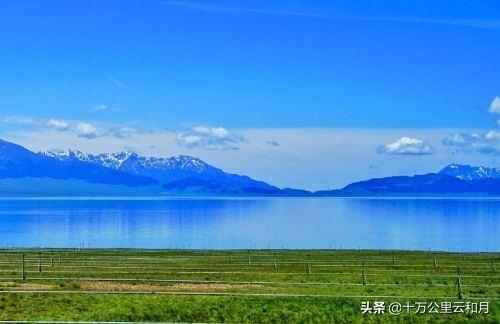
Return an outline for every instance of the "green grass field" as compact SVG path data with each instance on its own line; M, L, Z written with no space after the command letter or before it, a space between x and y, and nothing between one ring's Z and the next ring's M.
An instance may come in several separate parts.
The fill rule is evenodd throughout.
M465 321L492 323L500 323L500 277L496 270L499 253L455 253L411 251L347 250L242 250L235 251L175 250L129 250L113 249L91 250L0 250L0 321L151 321L174 322L371 322L415 322L444 323ZM362 314L362 302L384 302L384 314ZM392 314L388 307L394 303L410 306L408 313L404 308L400 314ZM458 308L444 314L443 303L449 303ZM418 305L426 305L424 314L416 314ZM474 307L483 305L482 313L474 313ZM487 302L488 314L484 313Z

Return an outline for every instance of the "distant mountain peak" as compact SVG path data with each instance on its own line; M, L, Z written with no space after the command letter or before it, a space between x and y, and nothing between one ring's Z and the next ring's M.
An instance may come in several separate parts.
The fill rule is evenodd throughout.
M7 194L31 194L42 195L54 193L73 194L107 194L111 192L163 195L236 195L279 196L413 196L440 196L457 195L500 196L500 168L464 165L454 163L447 166L438 173L410 176L401 176L373 179L353 183L341 189L314 192L290 189L282 189L242 175L227 173L197 158L187 155L179 155L168 158L154 157L144 157L132 152L105 153L94 155L75 150L49 151L35 153L19 145L0 140L0 181L8 179ZM37 185L33 187L31 178L39 179Z
M146 157L127 151L114 153L88 154L77 151L66 150L53 152L40 152L38 153L60 161L79 162L84 162L102 167L137 176L155 179L161 184L168 184L163 189L174 190L172 186L182 188L183 192L194 190L210 193L243 194L281 194L280 189L261 181L255 180L245 176L227 173L220 169L210 165L198 158L187 155L179 155L166 158L160 157Z
M175 163L178 163L181 168L184 169L196 169L200 172L208 166L209 165L200 159L187 155L178 155L170 158L171 161L175 161Z
M133 175L155 179L164 184L168 183L190 187L198 187L193 184L203 184L214 190L215 187L225 192L239 192L243 193L256 192L263 192L274 193L279 192L279 188L270 185L264 182L258 181L245 176L227 173L220 169L210 165L198 158L187 155L178 155L167 158L157 157L145 157L132 152L126 152L94 154L88 154L77 151L66 150L68 151L44 152L39 153L61 161L75 161L84 162L111 169ZM191 182L191 186L187 185Z
M97 155L90 155L88 162L100 164L107 167L116 169L120 169L124 163L130 160L139 158L138 154L127 151L122 152L114 153L105 153Z
M49 152L39 153L35 153L19 145L3 141L0 141L0 179L41 178L47 178L62 180L77 180L108 185L143 186L154 185L158 183L155 179L126 173L83 162L86 158L86 154L78 151L65 151L57 153ZM29 190L36 190L36 188L30 188Z
M438 173L452 176L462 180L469 180L467 181L475 180L493 178L495 179L500 178L500 168L494 168L479 166L462 165L460 164L452 163L444 168Z
M156 157L149 157L141 156L136 153L128 151L125 151L113 153L89 154L76 150L62 150L60 151L42 151L38 153L63 161L76 159L85 162L100 164L107 167L118 169L126 162L130 160L136 160L145 166L151 167L152 166L187 169L195 169L200 172L209 165L200 159L187 155L179 155L168 158Z
M56 150L52 151L43 151L39 152L39 153L49 157L55 158L62 161L63 160L69 160L69 159L82 161L86 159L87 159L88 155L87 154L77 150Z

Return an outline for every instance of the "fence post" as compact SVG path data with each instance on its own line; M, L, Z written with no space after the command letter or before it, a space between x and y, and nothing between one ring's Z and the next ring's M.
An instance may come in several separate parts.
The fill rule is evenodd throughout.
M22 257L22 280L25 280L26 278L25 263L25 255L23 252Z
M437 261L435 256L433 259L434 268L437 269Z
M277 269L277 267L275 253L273 253L273 263L274 269Z
M362 273L362 284L365 285L366 285L367 281L366 283L366 275L365 268L363 268Z
M51 267L55 266L54 265L54 258L53 251L51 251Z
M492 260L493 271L496 272L496 265L494 257Z
M248 263L247 261L249 267L251 264L250 250L248 250Z
M457 276L457 283L456 281L457 289L457 296L459 300L460 298L460 301L463 297L462 287L461 282L460 276Z
M311 273L310 259L310 255L308 255L307 266L307 273L309 276L312 272Z
M41 252L39 252L38 255L39 256L38 261L38 272L41 273L42 271L42 263L41 256Z

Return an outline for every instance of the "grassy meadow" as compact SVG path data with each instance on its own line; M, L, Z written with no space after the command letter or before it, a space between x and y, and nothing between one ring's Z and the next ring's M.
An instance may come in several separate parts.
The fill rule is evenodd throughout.
M218 322L356 322L391 323L396 322L440 323L459 322L498 323L500 319L500 277L497 271L498 253L459 253L416 251L358 250L147 250L111 249L4 249L0 251L0 321L95 321ZM488 314L456 313L447 314L430 312L430 308L423 314L415 314L415 307L409 313L393 314L386 308L383 314L362 314L362 301L371 303L383 301L386 307L395 302L403 304L457 302L467 304L488 303Z

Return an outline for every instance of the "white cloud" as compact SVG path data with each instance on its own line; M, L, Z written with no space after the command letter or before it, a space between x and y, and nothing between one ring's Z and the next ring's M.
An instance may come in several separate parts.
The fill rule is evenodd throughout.
M494 131L482 132L484 133L479 132L465 133L452 134L443 140L443 145L447 146L452 148L454 153L474 153L474 152L496 156L500 155L500 132Z
M78 137L82 137L84 138L91 139L102 136L102 134L96 127L91 124L84 122L82 122L77 124L74 130Z
M500 114L500 97L496 96L491 103L489 107L489 112L495 114Z
M124 139L126 138L130 138L134 135L139 133L141 132L137 129L130 127L126 127L121 127L110 131L110 134L118 138Z
M104 104L100 104L93 107L91 111L93 112L97 112L107 110L109 107L106 105Z
M443 145L449 147L449 151L453 153L464 153L468 154L475 153L479 153L487 155L500 156L500 132L492 130L488 131L479 131L469 132L453 133L449 135L442 141ZM490 103L488 111L493 114L500 114L500 96L496 96ZM497 120L497 125L500 126L500 119Z
M70 127L69 123L63 120L51 118L49 119L36 119L27 117L19 116L10 116L2 119L1 122L3 123L23 126L34 127L48 128L55 129L59 131L67 131Z
M242 135L231 133L226 129L222 127L215 127L211 128L203 126L196 126L191 131L178 134L176 141L178 145L189 148L200 148L210 150L238 150L240 143L246 142L246 140Z
M109 79L115 86L121 88L125 88L126 86L123 82L119 80L112 76L110 76Z
M3 122L1 123L20 125L28 125L35 126L39 124L39 121L36 120L31 118L20 116L7 116L9 117L4 117L1 121Z
M70 127L68 123L66 121L54 119L50 119L46 121L45 124L47 127L55 129L59 131L65 131L69 129Z
M378 147L377 152L380 153L399 155L427 155L434 154L435 152L434 148L428 143L419 139L404 136L395 141L385 145Z
M33 129L36 130L55 130L55 131L67 134L74 134L81 138L88 139L94 139L98 137L115 137L121 139L127 139L139 134L148 132L148 130L142 130L127 126L103 124L96 124L92 122L84 121L71 121L54 118L44 119L36 119L24 117L11 116L0 119L0 123L11 124L27 130Z
M91 109L91 112L111 111L115 112L119 112L122 111L118 108L114 107L110 107L109 105L104 104L100 104L95 106Z

